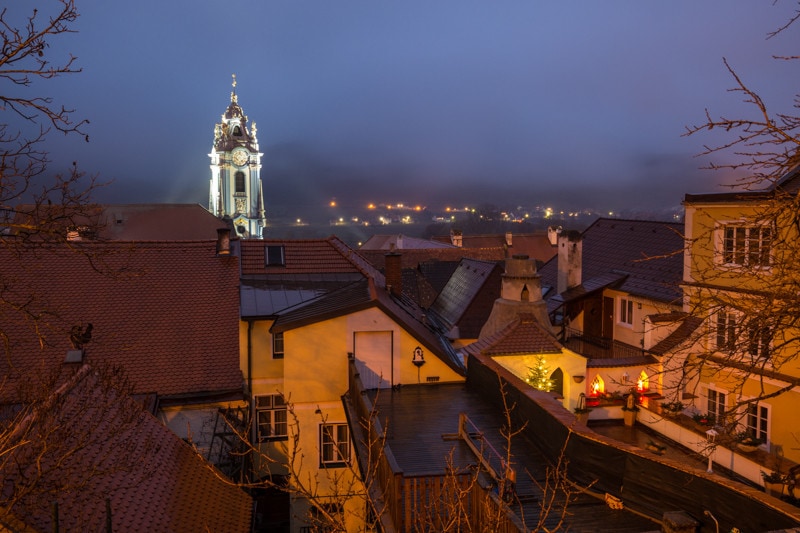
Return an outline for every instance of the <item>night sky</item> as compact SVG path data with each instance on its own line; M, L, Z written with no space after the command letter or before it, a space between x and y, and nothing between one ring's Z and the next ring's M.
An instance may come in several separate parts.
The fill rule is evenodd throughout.
M56 171L77 160L80 168L113 182L96 197L103 202L207 202L210 152L214 126L230 101L231 73L237 74L239 103L258 127L268 212L317 209L333 196L341 203L402 201L434 207L446 203L547 203L603 209L658 208L679 205L684 193L712 191L728 177L697 169L708 161L694 156L715 137L681 137L686 125L702 122L706 106L713 115L743 115L741 96L726 91L734 85L723 64L723 56L775 108L787 111L798 86L798 70L769 56L795 52L796 31L767 41L766 33L785 23L797 3L742 0L599 1L331 0L236 1L140 0L133 2L78 0L78 33L54 40L47 54L77 56L83 73L37 84L29 91L50 96L90 120L89 139L53 137L49 146Z

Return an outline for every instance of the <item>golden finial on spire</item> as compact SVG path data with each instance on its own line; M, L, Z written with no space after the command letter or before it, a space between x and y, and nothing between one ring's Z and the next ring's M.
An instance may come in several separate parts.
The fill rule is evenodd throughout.
M237 96L235 92L236 84L237 86L236 75L232 73L232 85L233 89L231 93L231 102L233 103L237 103Z

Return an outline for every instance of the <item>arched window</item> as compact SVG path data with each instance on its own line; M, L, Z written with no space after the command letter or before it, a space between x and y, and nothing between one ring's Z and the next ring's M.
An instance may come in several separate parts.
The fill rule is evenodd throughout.
M639 376L637 383L637 392L643 392L649 390L649 377L645 371L642 371Z
M246 193L245 178L245 174L241 171L237 171L235 175L235 193Z
M241 129L239 125L237 125L234 127L233 134L235 136L242 136Z
M559 366L551 375L550 378L552 385L551 392L555 392L562 396L563 396L563 379L564 375L562 371Z
M599 375L592 380L591 389L591 394L596 396L596 395L604 393L604 382Z
M530 297L529 296L529 290L526 284L523 288L522 290L520 298L522 302L528 302Z

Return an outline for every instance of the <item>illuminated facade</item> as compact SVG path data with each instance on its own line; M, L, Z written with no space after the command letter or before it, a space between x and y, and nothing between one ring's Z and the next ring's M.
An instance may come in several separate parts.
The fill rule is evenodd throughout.
M264 207L262 183L260 175L262 153L259 152L256 123L248 127L248 119L238 102L236 91L236 78L234 74L232 84L231 101L220 121L215 125L213 146L209 155L211 172L209 199L209 211L221 218L228 217L232 220L238 235L244 238L261 238L266 221Z

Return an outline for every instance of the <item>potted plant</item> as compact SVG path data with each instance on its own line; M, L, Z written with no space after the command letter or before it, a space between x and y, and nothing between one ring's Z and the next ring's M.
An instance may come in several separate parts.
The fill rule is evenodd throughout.
M584 422L588 419L588 415L593 409L586 407L576 407L574 410L575 415L578 422Z
M787 481L787 477L779 472L772 472L768 473L764 471L761 471L762 478L764 483L765 491L772 496L780 498L783 494L785 485Z
M678 401L674 401L670 402L661 402L661 411L664 416L670 418L674 418L678 416L683 410L685 406L682 402Z
M692 418L698 424L702 426L709 426L713 425L714 419L713 417L706 413L695 413Z
M750 432L741 432L736 435L736 448L744 453L751 453L757 450L764 442L762 439L756 437Z

